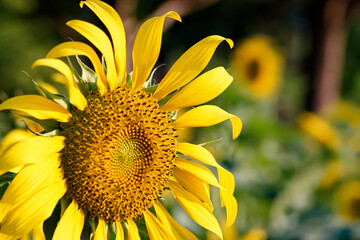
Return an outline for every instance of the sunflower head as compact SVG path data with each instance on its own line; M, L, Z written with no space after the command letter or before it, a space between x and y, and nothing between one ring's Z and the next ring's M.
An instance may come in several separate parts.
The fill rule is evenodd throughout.
M279 90L279 86L282 79L282 68L283 58L277 49L274 47L273 40L268 37L260 35L255 35L245 40L239 45L236 48L231 63L231 68L236 76L247 89L251 97L259 99L270 97Z
M202 146L178 141L178 130L194 127L207 127L229 119L232 123L234 140L239 134L242 126L240 119L214 105L201 105L222 93L232 83L232 78L222 66L203 72L218 45L225 40L232 48L232 41L217 35L207 37L193 46L178 59L158 85L152 85L152 71L159 55L163 25L166 18L181 19L177 13L171 12L150 19L141 26L136 37L133 49L133 74L126 73L126 39L121 19L114 9L100 0L86 0L79 5L88 7L99 17L110 33L110 38L99 28L90 23L78 20L68 21L68 25L89 40L93 46L75 41L62 43L50 50L46 57L35 62L33 67L44 66L53 68L63 76L62 81L68 88L67 96L56 94L38 85L44 96L32 95L14 97L0 104L0 110L9 110L17 112L41 125L44 130L16 143L1 154L0 171L20 170L0 201L0 232L16 238L26 235L43 223L52 213L60 200L63 213L54 233L54 239L79 239L83 229L91 225L95 240L114 234L121 240L125 233L129 239L139 239L138 221L144 218L146 225L145 231L151 239L195 239L194 235L176 222L169 214L159 200L165 190L169 190L188 215L200 225L222 238L221 228L212 212L213 207L210 199L209 184L219 188L222 206L226 207L228 227L235 221L238 206L234 197L234 176L217 163L211 153ZM73 66L74 62L65 63L62 59L74 56L82 72L77 72ZM218 172L218 178L206 167L192 160L214 167ZM198 105L177 117L177 110ZM79 57L87 57L93 66L86 66ZM104 61L103 65L93 47L103 55Z
M357 180L351 180L343 182L336 191L335 193L335 197L336 209L339 216L344 220L349 222L353 222L359 220L360 216L360 181L356 179Z

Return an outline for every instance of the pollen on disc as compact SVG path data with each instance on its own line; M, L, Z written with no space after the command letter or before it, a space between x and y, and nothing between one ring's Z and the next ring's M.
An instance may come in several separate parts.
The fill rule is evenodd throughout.
M141 90L134 92L128 87L118 87L113 92L109 92L102 96L98 93L90 93L87 97L88 107L82 111L74 110L70 121L61 125L61 135L65 136L65 146L61 153L62 165L67 186L67 197L75 200L83 211L91 218L99 218L109 221L122 221L139 217L147 209L157 200L164 190L167 181L172 172L176 152L175 147L176 143L175 132L168 113L160 110L156 101L151 98L151 94Z

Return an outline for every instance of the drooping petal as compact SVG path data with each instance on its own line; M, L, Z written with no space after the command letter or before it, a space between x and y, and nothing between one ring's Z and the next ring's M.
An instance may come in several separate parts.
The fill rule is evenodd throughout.
M125 84L126 76L126 40L125 33L122 21L120 17L117 13L112 7L105 3L101 1L97 0L88 0L80 2L80 5L82 8L84 3L95 13L104 24L107 28L112 38L113 46L115 54L115 59L117 70L120 80L120 86L123 86Z
M189 216L196 222L203 227L213 232L222 239L223 238L221 229L217 220L214 215L210 212L206 206L203 205L205 204L193 195L184 189L177 183L173 181L169 180L168 185L173 193L175 198Z
M139 234L138 229L136 225L133 220L129 219L127 219L128 225L128 239L131 240L141 240Z
M150 211L147 210L143 212L145 220L147 230L150 238L152 240L164 240L171 239L175 240L175 239L172 234L168 231L168 229L163 226L160 222Z
M162 80L154 93L153 97L159 100L163 98L170 93L175 90L183 86L189 82L202 72L210 60L215 50L220 43L225 40L229 44L232 49L234 43L229 39L217 35L213 35L203 39L194 45L189 49L177 60L169 71Z
M38 225L46 220L52 213L57 203L61 197L65 194L66 190L65 181L61 179L61 180L52 183L42 188L34 195L29 198L19 206L8 213L5 217L6 219L1 227L1 231L8 234L16 233L23 234L29 233L33 229Z
M17 96L9 99L0 104L0 111L5 110L11 110L20 111L41 120L46 119L54 119L60 122L67 122L72 115L67 110L56 103L48 99L38 95L25 95L21 96Z
M84 224L85 216L79 208L75 201L72 201L70 205L68 206L60 220L55 230L52 240L77 239L80 239L81 234Z
M161 109L167 111L172 111L187 107L192 106L198 105L209 101L216 97L220 94L229 86L233 79L227 72L223 67L218 67L207 72L203 74L188 84L171 98L171 99L162 106Z
M106 224L104 220L100 219L99 220L98 225L95 231L94 236L94 240L105 240L107 239L106 234Z
M208 210L212 212L213 210L213 206L210 197L210 188L208 184L197 178L193 175L189 173L178 168L174 168L173 172L173 176L180 185L181 185L200 200L206 203Z
M0 156L0 175L16 167L21 166L27 164L36 163L51 158L51 156L55 156L64 146L64 137L62 136L47 137L39 136L34 136L26 139L15 144L2 154Z
M105 78L105 74L100 61L95 51L88 45L84 43L80 42L72 41L74 42L68 42L62 43L56 46L52 49L50 51L47 55L46 58L57 58L70 56L81 55L86 56L91 62L94 68L97 75L97 81L96 83L100 93L103 95L106 91L107 83Z
M208 150L201 146L188 143L178 143L177 146L177 151L191 158L201 162L208 165L213 166L217 168L222 168L216 161L214 157L212 155Z
M119 222L115 222L116 226L116 239L114 240L124 240L124 231L121 223Z
M183 171L184 171L193 175L200 179L206 183L210 184L219 188L223 188L219 185L218 181L212 172L206 167L200 164L186 160L181 158L177 158L175 161L175 165Z
M84 21L78 20L71 20L66 24L78 32L85 37L96 46L103 55L105 59L107 70L107 82L111 90L115 89L118 84L118 79L115 66L114 55L111 43L109 39L105 33L101 29L94 25L90 23Z
M233 195L235 187L235 182L234 177L232 173L224 169L218 169L218 172L220 184L223 188L224 189L220 189L221 205L222 207L226 206L227 217L226 226L227 227L231 226L234 222L236 218L237 214L237 202L234 196Z
M58 59L52 59L48 58L46 59L40 59L34 62L33 66L31 67L42 66L46 66L51 67L57 70L65 76L67 81L66 85L67 85L69 92L70 103L71 103L79 109L82 110L87 106L87 102L85 98L82 94L73 76L73 74L70 69L69 66L62 61Z
M16 143L28 138L34 136L34 134L26 130L22 129L15 129L11 131L2 139L2 140L0 144L0 155L9 148Z
M169 17L179 21L181 21L180 16L176 13L171 11L159 17L155 17L148 20L141 26L138 32L134 43L133 52L133 89L136 90L140 89L144 82L146 81L158 58L160 51L162 36L163 24L166 17Z
M204 105L192 109L188 111L176 119L173 123L174 127L178 129L182 128L193 127L202 127L211 126L226 120L229 119L231 120L233 127L233 139L237 138L240 133L242 128L242 124L241 120L237 117L233 115L228 113L222 109L216 106L212 105Z
M3 196L0 202L0 222L2 222L5 216L11 211L15 210L20 207L27 201L42 191L43 188L48 188L48 186L61 185L59 182L64 182L62 172L60 168L60 153L54 153L54 156L50 156L47 160L39 162L35 164L25 166L16 176L8 187ZM59 189L62 191L65 189Z
M195 235L185 228L175 221L171 216L159 202L156 202L154 205L155 210L157 215L157 217L163 225L167 227L171 232L174 235L175 239L184 240L194 240L198 239Z

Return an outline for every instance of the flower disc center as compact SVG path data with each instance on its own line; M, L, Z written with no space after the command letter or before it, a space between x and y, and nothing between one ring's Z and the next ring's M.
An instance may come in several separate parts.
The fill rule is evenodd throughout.
M160 110L156 101L151 99L151 95L143 90L132 92L129 87L119 87L112 92L108 92L103 97L98 93L90 93L87 97L88 107L82 111L74 109L70 121L61 125L62 129L61 134L66 137L65 146L61 153L62 165L67 185L67 196L77 202L80 208L92 218L98 217L107 221L122 221L139 217L145 209L150 208L165 189L167 180L172 173L176 151L176 142L175 133L168 113Z

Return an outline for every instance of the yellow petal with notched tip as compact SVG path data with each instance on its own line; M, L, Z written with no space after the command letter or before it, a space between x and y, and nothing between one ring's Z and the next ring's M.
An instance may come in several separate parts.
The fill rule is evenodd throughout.
M106 63L107 71L107 77L106 75L108 85L112 91L114 89L118 86L118 78L115 65L113 49L110 41L106 34L98 27L90 23L84 21L78 20L71 20L66 24L78 32L85 37L97 47L99 51L103 54Z
M226 226L226 227L230 227L234 222L236 218L237 214L237 202L234 196L233 195L235 187L235 182L234 177L232 173L224 169L218 169L219 180L220 184L223 188L224 189L220 189L221 205L222 207L226 206L227 217Z
M81 234L84 224L85 216L81 211L78 206L73 200L70 205L67 207L56 228L52 240L78 239L80 239Z
M145 210L143 214L144 214L145 221L147 230L150 238L152 240L164 240L171 239L175 240L175 239L168 229L164 227L161 223L152 213L147 210Z
M121 223L119 222L115 222L116 226L116 239L114 240L124 240L124 231Z
M66 192L66 188L65 181L60 179L47 185L42 187L38 192L29 198L19 206L11 211L5 216L5 220L1 227L1 231L8 234L13 234L17 233L22 235L28 233L37 226L48 218L49 218L53 211L56 205L59 200Z
M162 36L163 24L166 17L169 17L179 21L181 21L180 16L175 12L171 11L161 16L152 18L143 23L138 32L134 43L133 52L133 73L132 77L133 81L133 89L136 90L140 89L149 76L158 58L160 51Z
M154 205L155 210L157 215L157 217L164 226L168 228L173 235L174 235L175 239L184 240L194 240L198 239L195 235L185 228L175 221L171 216L159 202L156 202Z
M154 93L153 97L159 100L163 98L170 93L175 90L183 86L192 80L203 71L206 66L210 60L215 51L215 50L220 43L225 40L229 44L232 49L234 43L229 39L217 35L213 35L205 38L194 45L189 49L177 60L169 71L162 80Z
M177 146L177 151L193 159L214 167L218 168L222 168L216 161L214 157L212 155L208 150L201 146L188 143L178 143Z
M216 106L212 105L204 105L192 109L188 111L176 119L173 124L175 128L199 127L211 126L226 120L229 119L231 120L233 127L233 139L237 138L240 133L242 128L242 124L241 120L237 117L233 115L228 113L222 109Z
M15 129L11 131L2 139L2 140L0 144L0 155L9 148L16 143L21 141L30 137L34 137L34 134L26 130L22 129ZM1 166L1 162L0 164Z
M213 99L223 92L230 84L233 79L227 72L223 67L218 67L207 72L203 74L188 84L182 89L177 93L167 102L159 109L167 111L172 111L187 107L201 104L209 101Z
M67 110L56 103L48 99L38 95L24 95L22 96L18 96L8 99L0 104L0 111L5 110L11 110L20 111L33 117L41 120L46 119L54 119L60 122L67 122L72 115Z
M0 155L0 175L16 167L21 166L27 164L31 164L39 162L47 159L60 151L64 146L64 137L62 136L46 137L38 136L34 136L18 142L12 146L6 151Z
M16 208L17 208L25 202L30 198L38 193L42 188L52 184L59 181L63 179L62 171L60 168L60 153L54 153L50 156L44 161L39 162L35 164L25 166L15 177L5 192L0 202L0 222L2 222L6 214Z
M95 51L88 45L84 43L80 42L72 41L74 42L68 42L62 43L56 46L52 49L50 51L47 55L46 58L57 58L70 56L81 55L86 56L91 62L92 63L96 73L97 77L97 81L96 83L99 91L102 95L106 92L107 84L105 77L105 74L100 61Z
M70 103L77 107L78 109L83 110L87 106L87 102L85 97L82 94L73 76L73 74L69 66L62 61L58 59L53 59L48 58L44 59L40 59L34 62L33 66L31 67L42 66L47 66L53 68L57 70L65 76L67 81L66 84L68 88L69 92Z
M200 164L183 159L179 158L178 157L175 161L175 165L183 171L184 171L193 175L205 182L211 185L215 186L219 188L223 188L219 185L218 181L212 172L206 167Z
M125 33L122 21L120 17L116 11L112 7L105 3L101 1L97 0L87 0L80 3L81 8L85 4L95 13L104 24L107 28L112 38L113 46L115 54L115 59L117 70L120 80L119 86L124 86L126 79L126 40Z
M214 215L210 212L206 206L204 206L204 203L197 198L195 196L184 189L177 183L173 181L169 180L168 184L175 198L189 216L196 222L203 227L213 232L222 239L223 238L221 229L217 220Z
M107 239L106 230L106 224L104 220L100 219L99 220L98 225L95 231L94 236L94 240L105 240Z
M133 220L129 219L127 219L128 225L128 239L131 240L141 240L139 234L138 229L136 225Z
M206 203L208 207L209 211L213 212L213 207L212 203L210 199L210 189L208 184L197 178L193 175L178 168L174 168L173 173L173 177L186 189L199 199Z

